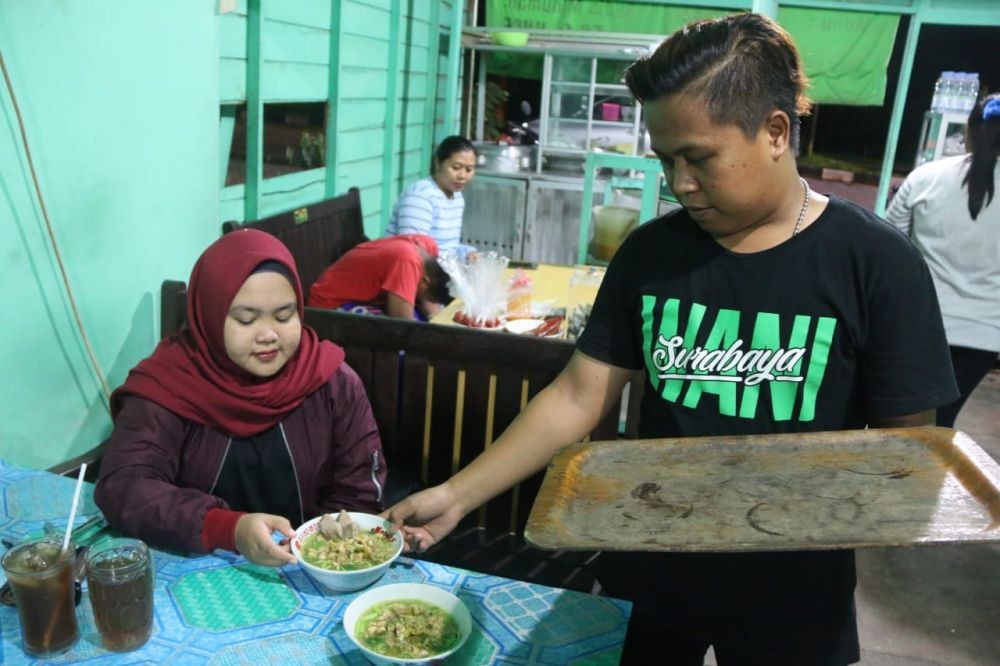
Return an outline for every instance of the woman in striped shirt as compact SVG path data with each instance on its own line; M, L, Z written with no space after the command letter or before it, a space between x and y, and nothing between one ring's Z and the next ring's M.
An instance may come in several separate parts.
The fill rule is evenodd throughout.
M476 152L472 142L461 136L456 135L445 138L436 149L432 175L411 184L396 203L386 231L387 235L412 234L428 235L434 238L442 254L451 253L463 258L475 253L475 248L461 243L461 232L464 203L462 191L475 175Z

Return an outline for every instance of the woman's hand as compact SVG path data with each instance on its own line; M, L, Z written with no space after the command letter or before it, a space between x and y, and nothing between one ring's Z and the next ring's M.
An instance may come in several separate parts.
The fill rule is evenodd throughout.
M401 501L381 515L391 521L396 529L401 529L405 542L404 550L408 551L415 550L419 552L425 550L439 541L452 531L464 515L460 508L453 498L447 483L414 494Z
M253 563L266 566L281 566L287 564L293 564L297 561L290 551L289 542L295 533L287 519L283 517L264 513L250 513L243 516L237 521L235 529L235 543L238 551ZM286 537L280 544L275 543L272 537L273 531L277 531Z

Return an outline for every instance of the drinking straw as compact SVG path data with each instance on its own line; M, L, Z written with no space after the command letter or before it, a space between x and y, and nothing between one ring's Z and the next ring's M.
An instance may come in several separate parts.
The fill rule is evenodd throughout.
M87 463L82 463L80 468L73 498L67 526L62 546L62 551L67 552L72 531L72 527L78 507L85 472L87 467Z

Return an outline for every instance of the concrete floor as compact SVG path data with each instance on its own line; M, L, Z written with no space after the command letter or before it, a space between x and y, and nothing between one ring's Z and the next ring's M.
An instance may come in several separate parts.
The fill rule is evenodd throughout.
M862 650L861 664L868 666L972 666L1000 664L1000 545L960 545L866 550L857 552L859 583L856 594ZM1000 460L1000 371L993 370L979 385L959 415L955 427L967 433L996 460Z
M995 666L1000 664L1000 545L958 545L903 548L865 549L857 551L858 585L856 594L862 666ZM977 388L959 415L955 426L969 435L996 460L1000 460L1000 371L994 369ZM710 653L705 665L714 666L716 662Z

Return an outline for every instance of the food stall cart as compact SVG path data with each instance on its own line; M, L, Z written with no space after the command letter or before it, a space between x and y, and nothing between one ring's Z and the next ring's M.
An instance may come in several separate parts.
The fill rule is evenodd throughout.
M642 155L646 149L641 107L635 103L621 78L625 67L646 51L653 38L639 35L617 35L584 41L568 39L533 39L522 47L497 44L485 33L467 28L462 43L478 62L477 86L470 132L479 143L480 155L477 175L465 192L464 241L483 250L494 250L511 258L556 264L572 264L576 260L584 187L584 162L587 152L600 151L623 155ZM496 52L532 53L541 56L542 78L540 117L527 128L538 135L538 146L500 146L483 142L487 95L486 60ZM590 207L603 201L605 180L599 178Z

